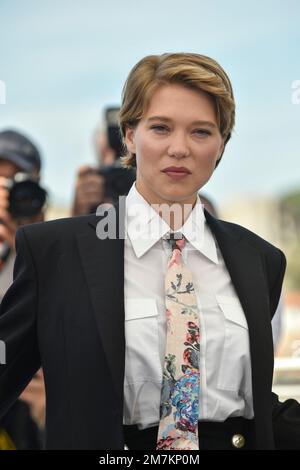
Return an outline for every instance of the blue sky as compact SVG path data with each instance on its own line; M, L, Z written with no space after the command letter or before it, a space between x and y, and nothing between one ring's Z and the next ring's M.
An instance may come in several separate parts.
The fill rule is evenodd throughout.
M268 0L240 2L234 0L196 1L162 0L142 1L134 0L107 2L99 0L25 0L0 0L0 79L6 83L6 105L0 105L0 128L13 127L22 130L35 139L42 151L44 162L44 179L55 203L70 204L76 170L80 164L95 162L92 134L101 117L101 111L105 105L118 104L123 84L132 66L144 55L178 51L197 52L212 56L222 64L232 80L237 104L237 122L232 141L228 145L221 164L205 190L219 205L242 195L279 195L291 189L300 187L299 151L300 147L300 105L291 104L292 82L300 79L300 2L295 0L280 1Z

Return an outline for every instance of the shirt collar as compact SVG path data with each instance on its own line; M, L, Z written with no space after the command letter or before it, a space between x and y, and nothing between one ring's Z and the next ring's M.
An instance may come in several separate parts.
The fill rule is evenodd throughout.
M189 249L195 249L200 252L212 261L218 265L218 259L217 252L216 243L212 234L207 224L202 203L198 194L196 203L191 213L180 230L180 231L191 245L193 247Z
M138 258L142 256L158 241L162 238L167 238L171 230L169 226L159 215L143 197L138 191L134 182L126 198L126 233L132 244L135 253ZM194 249L199 251L216 264L218 263L217 251L215 241L207 225L201 201L198 195L195 206L184 224L179 230Z

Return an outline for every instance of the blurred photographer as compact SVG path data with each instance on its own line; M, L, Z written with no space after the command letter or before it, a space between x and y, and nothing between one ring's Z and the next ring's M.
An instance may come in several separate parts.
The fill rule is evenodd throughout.
M123 168L120 161L123 152L123 148L119 130L118 117L119 108L113 107L105 109L105 125L104 130L98 131L96 135L96 151L98 159L98 168L88 165L82 165L79 169L76 182L74 199L72 207L72 216L88 214L96 211L99 204L116 202L119 196L127 194L135 179L135 170Z
M25 136L13 130L0 131L0 301L13 281L13 268L15 256L15 236L18 226L43 220L47 194L45 190L39 185L41 165L40 155L34 144ZM41 369L22 394L19 401L15 404L0 423L0 450L9 449L37 449L41 447L41 440L44 424L45 406L44 383Z

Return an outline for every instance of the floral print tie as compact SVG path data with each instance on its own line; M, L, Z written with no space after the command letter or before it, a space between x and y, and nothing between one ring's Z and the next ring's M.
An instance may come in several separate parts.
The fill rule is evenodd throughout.
M175 233L169 241L172 247L172 255L168 265L165 282L165 295L167 323L167 337L160 410L160 420L156 450L199 450L198 435L199 395L200 380L199 373L199 352L200 348L199 315L191 272L182 260L182 250L185 244L185 238L177 239L180 233Z

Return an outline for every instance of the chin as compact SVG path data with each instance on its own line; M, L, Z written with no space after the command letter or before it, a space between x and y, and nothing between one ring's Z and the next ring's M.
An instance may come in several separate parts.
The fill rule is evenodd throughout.
M161 198L169 202L171 201L174 202L183 202L186 200L191 198L193 196L190 194L186 194L188 193L170 191L160 195Z

